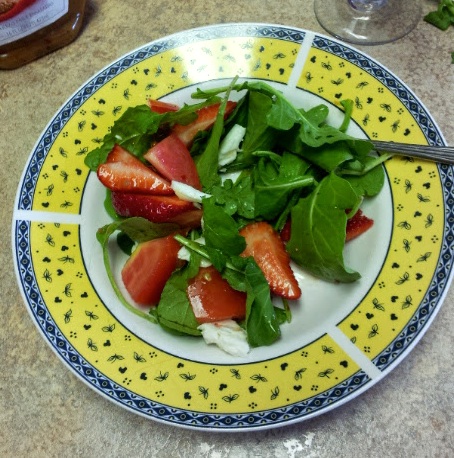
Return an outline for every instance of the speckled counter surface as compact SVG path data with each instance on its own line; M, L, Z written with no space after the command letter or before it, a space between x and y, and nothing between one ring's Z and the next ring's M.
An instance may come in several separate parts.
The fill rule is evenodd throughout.
M81 84L99 70L125 53L154 39L189 28L218 23L239 22L258 22L284 24L324 33L314 17L312 1L290 0L283 2L267 0L230 1L226 2L189 0L172 2L156 1L89 0L84 28L79 38L72 44L20 69L0 73L0 158L1 219L4 227L0 255L0 457L64 457L69 456L132 457L187 456L216 458L225 457L454 457L454 361L452 347L454 340L454 288L449 291L444 304L429 330L408 357L390 374L361 396L326 414L304 422L278 429L233 434L201 432L162 425L124 410L100 396L73 375L55 355L38 332L25 307L16 282L11 254L10 227L17 184L35 141L58 108ZM438 124L448 144L454 144L454 69L450 54L454 49L454 28L443 33L421 20L416 30L396 43L362 49L387 67L407 84L424 103ZM433 9L436 1L422 1L425 12Z

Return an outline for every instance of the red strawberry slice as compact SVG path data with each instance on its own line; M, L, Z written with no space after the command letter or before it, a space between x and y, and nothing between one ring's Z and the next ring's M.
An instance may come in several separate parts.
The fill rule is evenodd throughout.
M346 241L349 241L357 237L365 232L373 226L374 221L365 215L363 213L361 209L359 209L352 218L347 221L346 230Z
M97 175L102 184L112 191L146 193L162 195L170 195L174 194L169 182L163 178L122 147L115 145L107 157L107 161L99 166L97 171Z
M244 319L246 312L246 294L233 289L229 284L213 266L201 268L196 276L190 280L187 289L187 294L197 321L199 323L217 322L229 319Z
M172 234L168 236L140 243L133 253L128 259L121 272L123 282L127 291L135 302L140 305L147 306L154 305L158 303L165 284L177 266L178 262L178 252L180 248L180 244L176 241Z
M148 98L147 103L151 110L152 111L156 113L161 114L169 112L174 112L179 110L179 106L178 105L167 102L161 101L159 100L149 99Z
M291 220L292 219L288 218L280 232L280 236L281 240L285 243L289 241L291 236Z
M216 119L219 110L220 104L214 104L197 110L197 119L186 125L176 124L172 129L173 133L175 133L186 146L189 146L198 132L207 130L212 127ZM224 119L228 117L236 106L238 104L232 101L228 101L226 106Z
M161 196L149 194L143 194L123 192L111 192L112 204L115 210L120 216L127 217L143 217L155 223L174 223L184 227L189 227L194 228L200 226L202 214L202 210L194 206L192 202L185 201L175 196Z
M177 181L182 182L195 188L200 190L201 186L199 177L195 163L186 145L175 134L171 134L150 148L144 157L160 174L170 181Z
M268 222L256 222L248 225L241 229L240 233L246 240L246 248L241 256L252 256L262 271L269 284L271 292L288 299L298 299L301 295L301 290L295 277L290 265L290 258L286 250L283 242L279 235Z

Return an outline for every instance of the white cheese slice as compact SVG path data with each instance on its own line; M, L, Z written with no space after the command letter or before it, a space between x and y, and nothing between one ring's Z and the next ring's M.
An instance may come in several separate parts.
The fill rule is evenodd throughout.
M221 349L230 355L244 357L249 353L250 349L247 339L246 332L233 320L226 320L218 322L201 324L198 328L202 333L203 338L208 345L213 344L217 345Z
M191 186L184 183L173 180L171 183L171 187L177 196L178 197L183 200L192 202L197 203L202 203L202 198L206 197L210 197L210 195L203 192Z
M240 146L242 142L246 132L246 128L240 125L235 124L230 130L221 142L218 154L218 163L220 167L224 166L232 162L237 158L237 154L240 150Z

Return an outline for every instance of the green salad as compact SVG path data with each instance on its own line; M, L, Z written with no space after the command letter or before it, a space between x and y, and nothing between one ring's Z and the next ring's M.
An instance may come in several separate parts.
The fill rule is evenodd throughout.
M282 324L291 320L291 299L274 293L259 261L256 256L243 256L247 243L242 230L255 224L267 224L278 234L288 233L283 245L290 261L305 271L328 282L355 282L361 275L345 264L343 255L348 222L360 213L363 200L377 195L383 187L385 176L382 164L390 155L374 155L372 142L352 137L347 132L353 109L352 100L342 100L343 120L338 127L328 124L329 107L323 103L308 109L297 107L277 89L263 81L239 81L235 78L229 85L206 90L198 89L192 94L192 104L156 111L145 105L128 108L114 124L101 145L86 156L86 165L100 176L100 166L113 161L108 157L114 147L121 147L150 170L157 171L147 161L150 149L175 131L173 127L197 124L197 116L204 108L217 106L211 127L199 131L187 146L201 184L197 187L183 183L190 193L157 197L163 201L171 199L190 200L193 210L202 212L200 223L186 225L172 218L157 222L133 212L119 214L115 198L127 196L134 200L144 191L107 188L105 206L113 222L99 229L97 237L102 246L107 273L120 300L128 309L161 326L170 333L202 336L201 323L196 315L187 289L203 265L212 265L231 288L245 295L245 316L234 317L251 347L270 345L280 337ZM186 255L185 260L177 262L165 281L158 301L146 309L138 307L125 297L112 272L109 255L109 242L114 234L121 249L133 258L136 249L149 241L171 237L176 240ZM180 181L164 176L168 183L178 185ZM236 102L228 113L227 109L232 98Z

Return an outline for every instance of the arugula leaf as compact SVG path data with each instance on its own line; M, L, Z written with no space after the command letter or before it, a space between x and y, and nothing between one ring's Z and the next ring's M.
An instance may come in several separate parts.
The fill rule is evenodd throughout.
M440 0L438 4L438 9L427 14L424 18L425 21L444 31L448 29L451 24L454 24L454 0Z
M372 144L366 140L344 140L325 145L315 148L308 147L303 145L297 150L297 153L326 172L331 172L342 167L347 168L349 164L356 163L356 168L359 172L363 171L365 166L364 162L372 148Z
M111 190L107 188L106 187L106 192L104 202L104 208L109 216L112 220L121 220L122 218L116 212L113 206L111 195Z
M197 329L199 325L196 319L191 305L186 292L188 281L194 273L190 267L179 271L174 272L171 277L167 282L164 288L159 302L153 313L159 324L165 329L174 333L201 336L201 331Z
M348 100L343 100L340 102L343 107L345 111L344 118L342 123L339 129L341 132L345 132L348 128L351 118L353 110L353 101L350 99L346 99Z
M105 162L108 154L116 144L120 145L133 154L139 157L147 151L151 143L152 135L156 133L164 115L157 114L151 111L147 105L141 105L128 108L120 118L115 122L110 131L103 139L101 146L89 152L85 158L85 163L92 171L96 171L99 165Z
M243 152L246 162L252 162L252 152L259 150L271 150L276 142L277 134L275 130L269 127L268 116L272 106L272 100L269 95L258 92L253 92L248 95L248 114L246 132L242 147Z
M319 125L318 121L314 121L314 117L308 114L303 110L298 109L278 90L266 83L261 81L247 81L233 86L232 89L238 91L248 90L252 92L259 92L269 97L272 101L271 107L267 112L266 118L268 126L277 130L284 131L290 131L294 126L298 126L298 133L301 141L309 146L317 147L327 143L331 143L342 140L352 139L352 137L332 126L325 124ZM191 96L195 98L205 97L224 92L228 89L224 87L216 89L204 91L199 90Z
M224 119L226 107L231 91L231 87L233 87L237 78L235 78L232 83L226 91L225 95L220 104L217 116L204 151L197 159L196 165L200 180L204 189L209 189L214 185L220 183L220 178L218 174L218 152L224 125Z
M385 179L385 173L383 167L374 166L371 170L364 174L360 175L344 175L343 178L347 180L358 195L361 196L373 197L379 193L383 187ZM369 157L364 159L367 167L368 162L375 163L375 158Z
M313 176L306 174L311 165L303 159L291 153L283 153L279 166L276 165L274 161L266 160L263 156L254 171L255 209L255 216L265 218L263 219L272 220L280 214L285 208L290 197L294 193L299 192L303 188L312 186L315 182Z
M314 275L329 281L352 282L360 278L360 274L346 267L343 260L343 250L345 242L345 231L347 218L346 210L357 207L359 197L347 181L332 173L321 181L319 185L308 197L300 199L291 212L291 237L287 245L287 249L291 257L295 262Z
M211 189L211 194L218 205L222 205L226 213L232 216L236 214L241 217L248 219L253 219L255 214L255 193L253 187L252 178L250 173L242 173L234 183L231 179L227 179L220 185L216 186Z
M244 270L247 294L246 311L247 309L245 323L249 344L254 347L270 345L276 341L281 335L279 320L271 300L269 286L261 270L251 257Z
M170 223L153 223L146 219L141 217L130 217L132 218L123 219L115 221L98 229L96 236L98 241L104 246L107 242L109 237L116 231L121 231L126 234L135 242L139 243L166 236L175 232L181 228L178 225Z
M290 102L286 98L281 92L262 82L247 82L242 85L252 91L259 91L267 94L273 98L273 103L267 117L269 126L279 130L289 131L295 125L299 125L299 136L302 142L309 146L316 147L320 146L326 143L331 143L341 140L350 139L351 137L332 126L325 124L320 124L310 115L303 111L299 110Z
M320 168L326 172L331 172L337 169L341 165L348 161L352 161L356 158L349 147L347 142L341 141L315 148L307 147L307 146L300 149L299 154L308 161Z
M135 243L126 233L122 232L118 232L116 240L119 247L126 255L131 256L132 253L135 246Z
M320 124L311 116L300 110L296 109L292 103L288 101L282 93L263 83L259 83L252 82L246 85L251 90L259 90L268 93L273 96L274 103L268 116L268 122L271 127L280 130L289 130L295 125L299 125L299 136L302 142L309 146L316 147L320 146L326 143L331 143L352 138L352 137L342 132L338 129L327 124Z
M337 171L338 175L345 176L349 175L354 176L363 176L369 173L383 163L393 156L393 153L382 153L378 156L367 156L359 160L344 163Z
M226 267L234 268L230 263L229 267L229 257L220 250L216 248L209 247L195 240L190 240L186 238L181 235L176 235L175 238L180 244L188 249L193 255L196 254L202 258L209 261L219 272L224 272Z
M207 246L218 249L230 256L238 255L244 251L246 244L244 237L240 236L238 232L238 227L234 219L224 211L223 207L216 204L215 198L211 197L203 199L203 234Z
M312 123L316 125L320 125L325 122L327 117L329 114L329 109L327 105L323 104L320 104L313 107L306 111L302 107L299 111L304 114L305 118L311 120Z
M241 257L231 257L227 268L222 275L229 283L232 288L247 293L246 308L246 317L243 324L246 331L249 344L254 347L269 345L276 341L281 335L280 328L280 324L288 320L288 315L284 310L283 313L272 304L269 286L260 268L252 257L245 258Z

